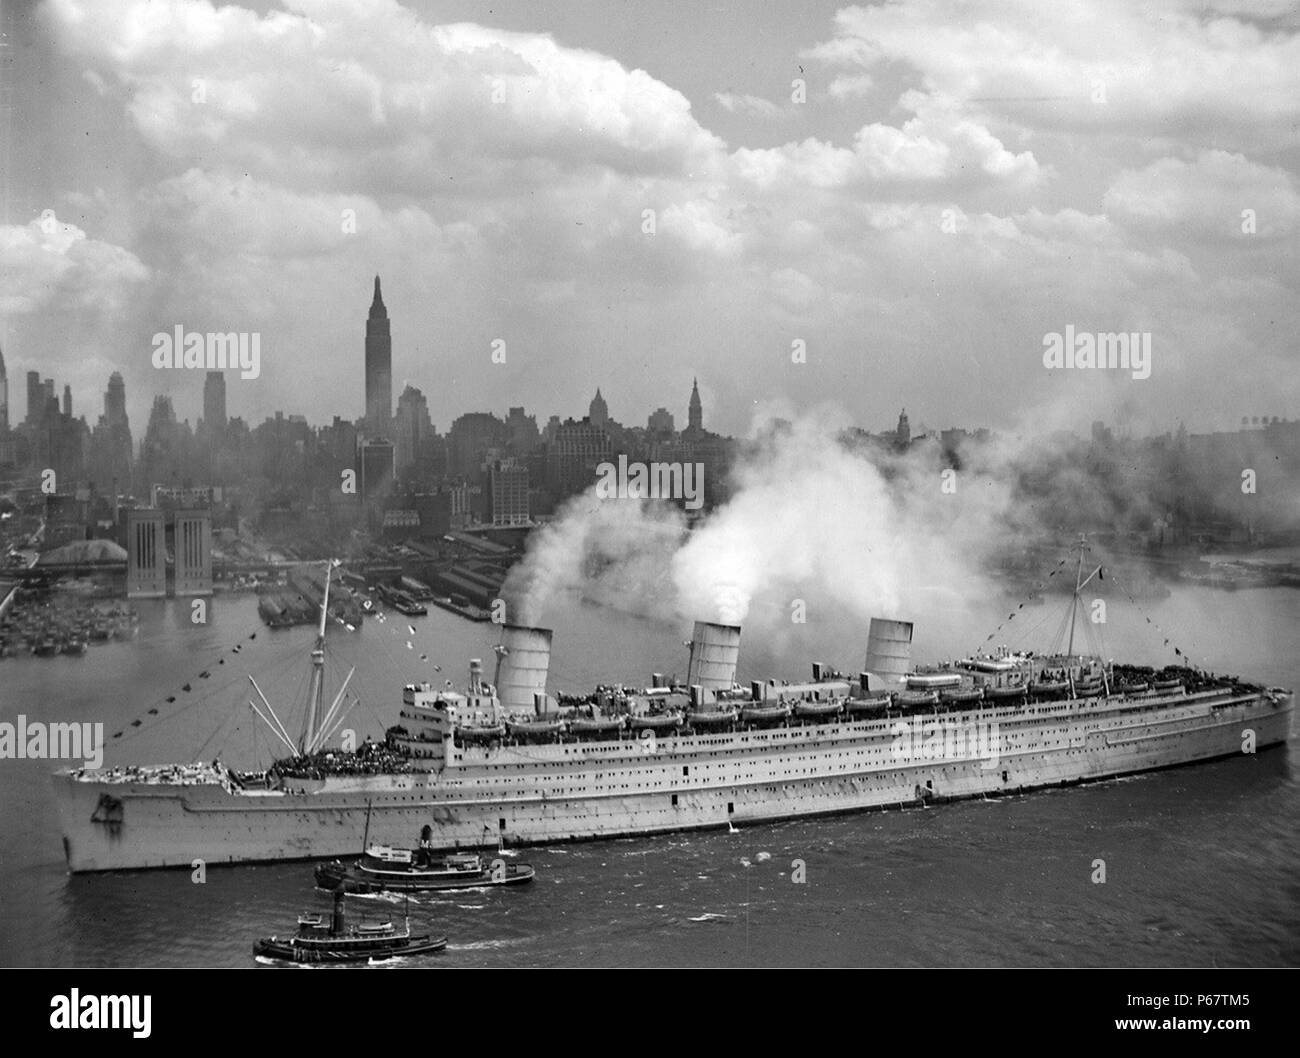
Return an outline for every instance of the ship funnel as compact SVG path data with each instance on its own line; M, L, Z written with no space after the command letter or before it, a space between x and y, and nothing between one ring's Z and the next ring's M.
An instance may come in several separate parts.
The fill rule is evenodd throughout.
M700 686L707 690L729 690L733 687L737 665L741 627L696 621L690 647L690 657L687 684Z
M871 674L890 682L898 682L912 670L911 659L911 645L913 633L913 622L872 618L869 627L869 636L865 668Z
M496 676L496 692L503 708L508 711L521 711L535 709L536 694L545 695L551 649L552 630L506 624L503 628L501 642L496 649L498 656Z

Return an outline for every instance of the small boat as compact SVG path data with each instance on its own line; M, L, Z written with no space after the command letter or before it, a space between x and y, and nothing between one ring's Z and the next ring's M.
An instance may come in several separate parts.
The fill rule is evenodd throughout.
M284 938L274 936L258 940L253 947L253 955L298 963L331 963L365 961L380 961L396 957L426 954L444 950L448 939L427 934L411 935L409 921L399 930L387 921L374 924L348 924L345 919L345 892L335 889L333 911L328 923L320 912L299 915L296 933Z
M517 720L510 720L507 725L511 735L517 738L522 737L552 737L565 729L565 720L558 718L548 719L544 717L539 717L535 719Z
M850 699L847 704L847 711L852 714L880 715L891 705L891 697L887 695L858 699Z
M569 721L569 729L572 734L597 734L608 733L622 730L626 718L622 716L616 717L605 717L577 718Z
M907 676L907 689L915 691L925 691L949 689L955 689L960 686L962 679L959 673L914 673Z
M687 714L687 720L690 725L700 727L721 725L734 722L737 718L737 711L732 708L724 710L708 710L692 711Z
M749 723L769 723L783 720L789 717L791 712L791 707L783 702L771 705L747 705L742 707L740 713L741 721Z
M60 650L59 644L52 635L48 635L43 638L39 639L32 648L32 653L37 656L45 657L57 655Z
M1100 680L1094 680L1083 682L1076 682L1074 685L1074 695L1077 697L1090 697L1102 693L1103 689L1103 682Z
M629 728L635 731L642 730L662 731L675 729L683 723L683 717L678 713L664 713L662 714L646 714L638 716L632 716L628 718Z
M1129 694L1144 693L1150 689L1150 684L1145 681L1122 681L1117 684L1117 692L1124 694Z
M930 706L937 704L939 696L937 691L900 691L896 697L896 705L905 708L912 708Z
M456 739L462 742L477 742L490 741L502 738L506 732L506 726L500 722L495 724L466 724L458 725L455 730Z
M799 717L810 718L824 718L837 715L843 711L843 703L836 701L825 702L809 701L799 701L794 706L794 714Z
M79 656L85 653L88 645L86 640L75 637L71 637L65 641L62 647L62 653L66 655Z
M1028 689L1022 685L995 687L985 685L984 690L985 700L1008 700L1023 697Z
M435 858L427 848L397 849L372 844L361 858L350 863L338 860L318 865L315 870L316 883L322 889L343 891L352 894L370 894L387 891L410 892L455 890L481 887L521 885L533 881L535 869L529 864L508 864L499 858L489 863L476 853L457 853Z
M983 687L968 687L963 689L948 689L940 691L940 702L947 704L965 704L980 701L984 697Z
M1157 680L1154 684L1154 689L1158 691L1169 691L1183 688L1183 681L1178 678L1164 680Z
M1041 697L1054 697L1069 691L1069 681L1061 680L1059 681L1036 681L1029 684L1029 690L1030 694Z

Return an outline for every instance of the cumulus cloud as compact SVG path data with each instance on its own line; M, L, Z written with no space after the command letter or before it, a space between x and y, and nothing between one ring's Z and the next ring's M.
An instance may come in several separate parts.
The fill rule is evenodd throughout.
M834 36L804 54L840 68L874 70L888 63L903 63L920 77L924 94L965 101L981 111L1019 122L1076 128L1129 126L1157 121L1218 128L1223 135L1264 127L1284 129L1300 114L1300 36L1251 21L1249 16L1270 17L1276 4L1205 4L1197 0L1170 0L1137 6L1122 0L1098 0L1087 5L1045 5L1029 0L888 0L883 4L842 9L835 17Z
M1238 153L1212 150L1199 153L1195 159L1162 158L1140 169L1124 169L1106 193L1105 204L1107 211L1135 226L1182 232L1192 229L1205 236L1239 239L1244 233L1244 210L1254 214L1254 234L1265 239L1293 233L1300 217L1300 198L1290 173L1284 169L1255 163Z
M0 272L6 277L0 291L0 312L13 317L45 312L67 312L88 313L97 317L115 317L122 312L132 292L151 275L148 270L128 249L90 238L79 227L59 220L52 210L23 225L0 225Z

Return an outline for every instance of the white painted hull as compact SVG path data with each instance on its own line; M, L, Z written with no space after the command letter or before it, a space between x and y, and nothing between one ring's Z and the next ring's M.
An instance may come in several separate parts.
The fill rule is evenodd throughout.
M55 777L68 861L73 872L288 860L345 856L360 852L368 824L370 841L410 846L426 823L433 827L436 846L443 849L528 844L718 827L937 800L991 795L1118 776L1244 753L1250 730L1257 750L1290 738L1292 696L1212 693L1126 701L1120 698L949 714L948 720L999 725L998 760L966 753L932 759L900 752L893 720L860 721L659 739L652 753L641 742L593 742L478 750L457 746L452 762L440 771L307 782L303 792L229 792L216 785L176 786L78 780L64 772Z

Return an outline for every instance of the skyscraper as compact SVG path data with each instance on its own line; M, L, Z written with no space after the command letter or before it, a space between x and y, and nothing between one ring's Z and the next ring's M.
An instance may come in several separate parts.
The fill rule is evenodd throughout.
M92 478L105 490L111 489L115 495L120 489L130 489L132 476L133 444L126 407L125 388L120 372L112 372L104 397L104 410L93 432L91 455Z
M373 298L366 326L365 349L365 369L366 423L371 436L384 436L389 432L392 413L391 336L388 315L381 296L380 278L376 275Z
M207 371L204 387L204 426L210 436L219 437L224 433L227 421L225 372L219 371Z
M45 392L38 371L28 371L26 378L27 402L27 410L26 423L31 426L37 426L43 421L45 409Z
M8 395L8 380L2 350L0 350L0 435L7 433L9 426Z
M128 426L124 381L122 375L116 371L111 374L104 398L104 416L106 424L110 426Z
M702 405L698 389L698 381L694 380L688 408L688 429L693 432L702 432Z
M398 475L406 475L417 465L433 432L426 399L419 389L407 384L398 399L397 410L393 424L396 468Z
M607 404L598 388L595 396L590 403L588 417L593 425L604 428L608 421L608 409Z

